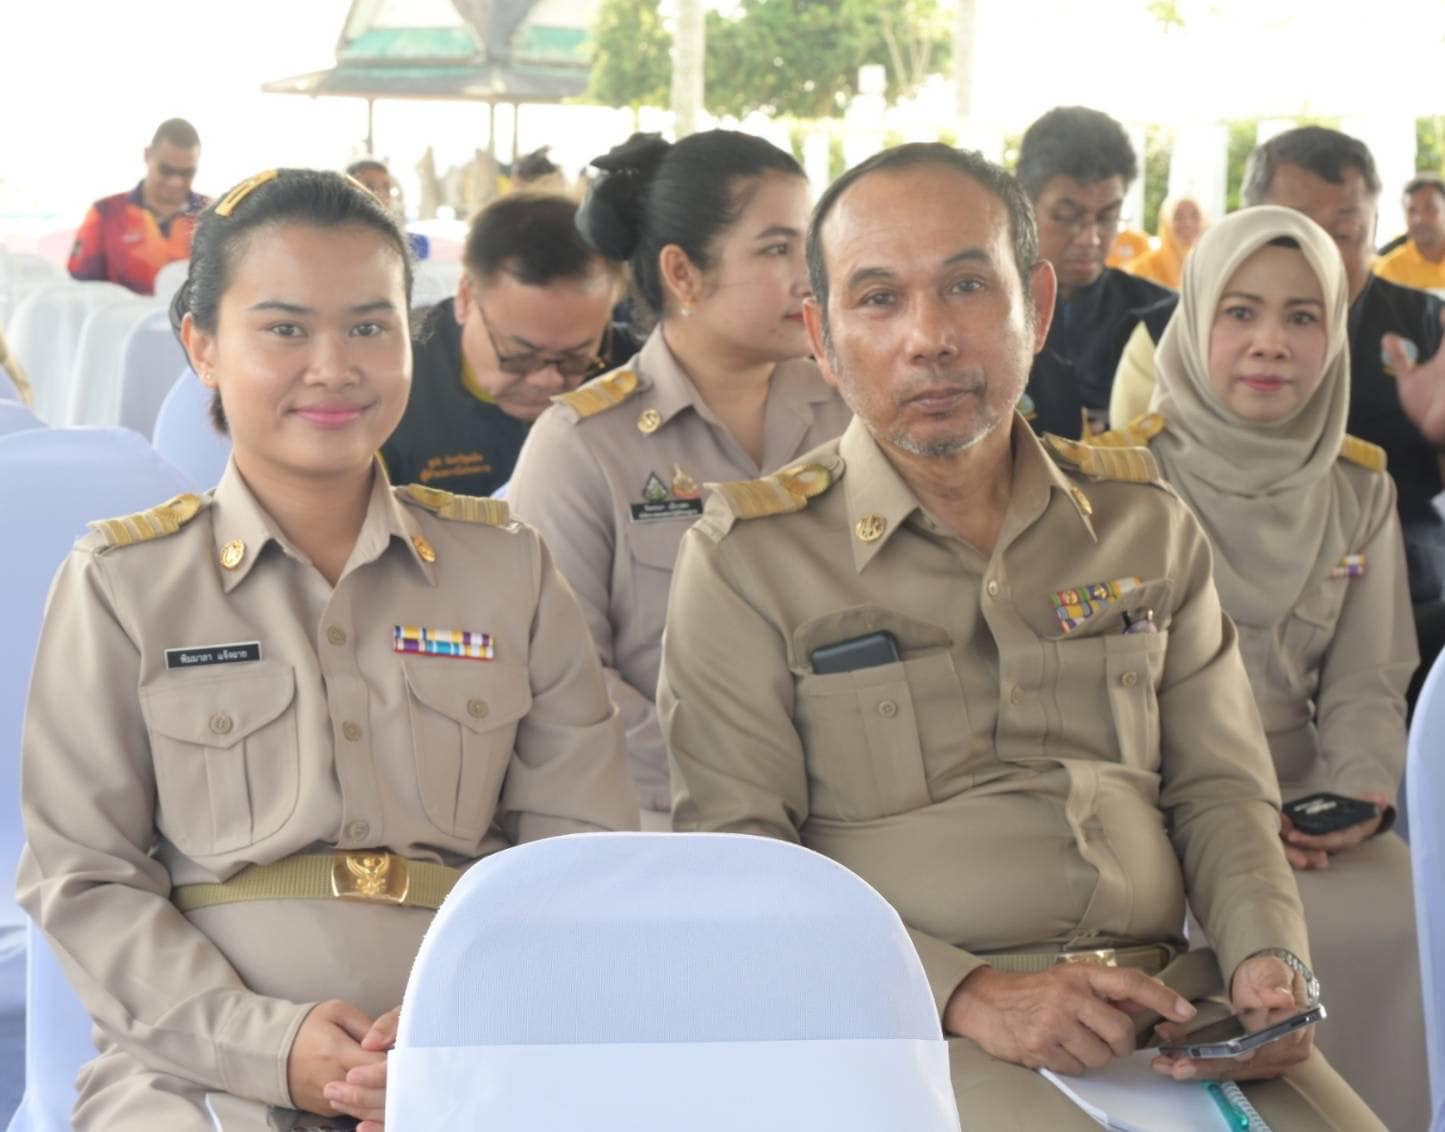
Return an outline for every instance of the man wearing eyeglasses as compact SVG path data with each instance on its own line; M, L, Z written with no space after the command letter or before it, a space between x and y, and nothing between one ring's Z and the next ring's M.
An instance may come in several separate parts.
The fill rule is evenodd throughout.
M636 352L637 342L610 319L622 287L617 270L585 243L575 227L576 202L560 195L519 193L500 198L478 213L471 226L464 254L465 269L456 296L437 305L426 317L415 339L413 385L404 419L382 449L382 457L394 484L418 483L460 494L490 495L506 484L531 425L555 395L573 390L584 380L613 368Z
M1020 409L1036 429L1074 438L1107 428L1110 389L1123 349L1138 324L1143 320L1156 341L1168 319L1167 303L1174 293L1151 282L1106 266L1106 258L1117 236L1125 193L1137 174L1137 160L1124 128L1107 114L1082 107L1058 107L1031 124L1020 146L1017 175L1037 215L1041 258L1052 262L1058 279L1058 306L1044 349L1036 357Z
M188 258L196 219L210 201L191 190L200 155L200 140L196 129L184 119L174 118L161 123L144 153L147 174L132 190L101 199L92 205L77 232L68 264L69 273L78 280L102 280L117 283L145 296L153 293L156 273L169 262Z

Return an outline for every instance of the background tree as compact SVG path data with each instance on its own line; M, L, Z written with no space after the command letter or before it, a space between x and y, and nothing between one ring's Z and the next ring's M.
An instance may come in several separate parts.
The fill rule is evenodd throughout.
M669 104L671 87L671 37L661 19L658 0L603 0L592 33L593 52L587 99L595 103L633 109L635 123L641 106L665 107Z

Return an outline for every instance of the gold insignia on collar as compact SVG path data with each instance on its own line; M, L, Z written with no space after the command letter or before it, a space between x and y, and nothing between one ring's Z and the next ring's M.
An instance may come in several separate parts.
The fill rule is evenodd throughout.
M229 540L223 547L219 557L220 565L227 570L234 570L238 568L244 559L246 551L245 543L239 539Z
M437 560L437 555L433 547L426 538L420 535L413 535L411 541L418 556L426 563L431 564Z
M887 522L883 516L875 513L868 513L861 517L855 525L855 533L860 540L871 543L878 540L886 532Z
M662 423L661 413L653 407L642 411L637 421L637 429L646 436L656 432Z
M1092 505L1086 494L1079 487L1075 486L1071 488L1071 494L1080 511L1087 517L1092 515Z

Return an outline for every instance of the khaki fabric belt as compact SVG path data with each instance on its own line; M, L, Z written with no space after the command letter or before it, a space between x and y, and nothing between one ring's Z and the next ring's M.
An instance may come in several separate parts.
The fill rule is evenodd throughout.
M1155 975L1171 962L1177 952L1168 944L1157 944L1125 947L1067 951L1014 953L979 955L988 964L1004 972L1025 974L1042 972L1058 965L1072 963L1089 963L1143 970L1146 974Z
M233 902L288 899L342 899L436 910L461 876L461 870L432 862L413 860L373 849L322 854L300 854L263 866L248 866L223 883L182 885L172 889L171 900L182 913Z

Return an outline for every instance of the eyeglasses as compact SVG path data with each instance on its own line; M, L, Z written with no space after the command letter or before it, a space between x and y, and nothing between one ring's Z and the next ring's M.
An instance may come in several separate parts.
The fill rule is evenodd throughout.
M546 354L536 351L508 354L503 352L483 308L478 302L476 308L497 360L497 368L510 375L524 378L549 367L554 368L565 378L573 379L599 374L607 368L607 356L611 333L610 324L605 331L600 352L585 356L574 353Z
M161 178L177 178L189 182L193 180L197 171L196 167L179 167L170 165L164 162L158 162L156 171Z

